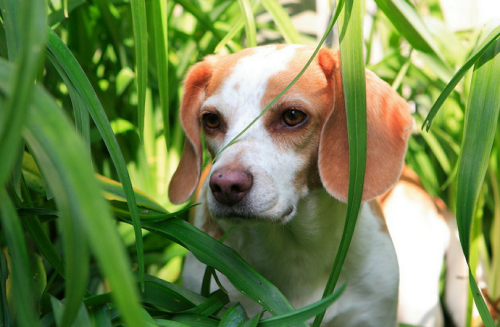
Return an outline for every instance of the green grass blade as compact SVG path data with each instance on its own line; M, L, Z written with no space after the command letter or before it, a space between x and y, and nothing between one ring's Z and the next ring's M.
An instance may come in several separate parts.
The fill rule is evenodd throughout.
M410 43L412 47L419 51L424 55L432 62L435 71L443 80L448 80L447 76L451 76L451 69L444 58L427 28L422 19L410 2L406 0L375 0L377 5L389 19L399 33Z
M321 300L310 305L306 306L291 313L286 314L279 316L270 318L263 320L259 323L259 326L268 327L291 326L307 320L308 319L320 313L325 311L343 292L345 290L346 284L344 283L334 292Z
M23 224L25 228L29 233L40 252L52 266L55 270L61 262L61 259L56 249L44 231L39 219L37 216L33 216L22 216ZM30 193L23 177L22 182L22 192L24 200L28 208L33 208L33 204Z
M108 279L113 292L114 299L123 316L125 322L130 326L141 326L141 315L138 304L138 297L130 270L130 264L127 259L121 240L118 235L109 208L101 195L100 190L91 167L91 159L83 143L71 127L71 124L64 115L62 110L40 87L35 87L33 106L27 121L24 136L36 156L43 159L39 161L39 166L45 176L52 176L48 181L55 194L55 198L58 202L58 206L70 210L70 218L82 226L79 232L87 236L89 244L99 264L104 276ZM12 69L5 61L0 60L0 90L7 93ZM68 203L61 203L63 199L68 199Z
M11 261L11 289L16 320L20 326L25 327L37 326L36 313L34 304L31 300L31 268L23 230L21 224L11 200L6 193L4 189L0 189L0 220L2 227L3 238L6 242Z
M225 36L217 29L216 29L213 23L209 18L209 16L205 13L191 1L189 0L173 0L180 5L189 12L197 19L199 23L212 32L217 39L222 40Z
M28 110L35 78L36 78L43 54L42 50L45 39L45 27L46 23L45 8L45 1L41 0L32 1L2 0L0 4L3 10L2 15L6 24L6 30L9 50L14 46L10 59L15 62L15 69L11 82L11 93L2 106L2 112L0 116L0 149L2 149L2 160L0 160L0 189L5 184L13 167L21 146L21 132Z
M241 305L240 303L236 303L228 309L228 310L224 315L221 320L219 326L222 327L238 326L241 323L248 320L248 317L244 309Z
M470 235L475 206L486 172L497 126L500 107L500 60L500 41L496 40L476 62L472 78L471 89L467 107L462 148L460 156L457 177L457 221L461 244L466 258L469 263ZM469 267L469 278L472 294L481 317L487 327L493 327L494 323Z
M238 5L239 3L240 9L244 15L245 31L246 37L247 47L253 47L257 46L256 31L255 20L252 8L247 0L238 0Z
M99 306L93 307L91 308L91 312L92 326L95 327L111 327L113 326L107 305L101 305Z
M426 129L428 131L431 125L434 118L444 102L467 72L486 51L500 36L500 27L498 27L492 31L481 44L476 49L463 66L458 70L442 92L437 99L430 110L422 125L422 129Z
M340 17L339 23L341 66L348 129L349 157L350 166L349 173L349 184L347 214L341 241L335 259L332 270L323 295L323 299L333 293L337 282L351 242L359 212L363 191L366 163L366 143L367 139L366 124L366 81L363 54L363 33L364 1L357 1L351 0L345 2L343 13ZM324 312L315 318L313 326L319 326L324 316Z
M153 0L153 10L154 32L156 56L158 80L159 88L160 104L162 111L164 135L167 148L170 143L170 138L169 103L169 89L168 78L169 74L168 67L168 21L166 1L157 0Z
M293 311L293 308L279 290L247 264L234 250L222 244L188 223L177 218L173 218L166 221L154 223L147 222L143 222L143 227L148 230L168 238L187 248L203 263L213 267L225 275L234 286L249 298L259 303L273 315L278 315Z
M20 35L19 37L20 30L19 25L20 15L19 2L11 0L0 0L0 7L2 11L3 24L5 28L5 35L8 53L8 58L13 62L18 56L19 49L20 45Z
M114 164L126 195L127 201L134 225L138 262L140 275L143 276L144 272L144 266L143 243L138 209L136 203L135 197L126 164L119 146L103 108L97 96L85 74L75 58L66 46L56 34L49 28L47 43L48 50L63 68L76 90L79 94L96 125L107 147L112 160Z
M13 325L13 319L10 314L8 305L7 296L7 291L6 282L9 275L9 270L7 265L7 261L4 255L4 251L0 251L0 324L3 324L3 326L9 326Z
M298 32L292 22L289 15L278 1L274 0L262 0L262 4L266 10L271 15L279 30L283 36L286 42L292 44L301 44L300 36Z
M240 21L239 19L230 30L224 37L217 45L215 48L214 53L218 53L222 48L228 44L231 40L245 25L244 19L242 17Z
M136 64L136 84L138 96L138 103L137 108L139 133L141 140L143 139L144 129L144 120L146 96L148 59L147 48L147 42L148 38L147 33L146 11L145 0L131 0L130 3L131 7L134 36Z

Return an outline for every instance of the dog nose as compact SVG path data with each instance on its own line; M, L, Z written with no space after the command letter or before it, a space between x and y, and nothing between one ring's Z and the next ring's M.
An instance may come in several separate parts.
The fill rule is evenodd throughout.
M242 169L235 169L223 168L223 169L213 172L210 178L209 185L216 200L223 204L230 206L234 205L242 200L250 190L253 184L253 177L251 173Z

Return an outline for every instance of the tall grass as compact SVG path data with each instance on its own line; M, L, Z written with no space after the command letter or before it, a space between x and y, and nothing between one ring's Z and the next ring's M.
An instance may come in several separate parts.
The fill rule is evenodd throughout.
M121 325L134 326L232 326L245 321L248 326L280 326L299 325L318 314L315 324L319 324L322 311L340 296L343 286L332 292L353 232L364 172L364 83L357 83L364 70L363 47L369 55L376 42L382 45L382 59L374 63L367 58L368 66L416 106L415 120L420 124L433 122L429 132L418 132L410 141L407 163L419 173L428 192L440 196L456 211L462 244L474 274L478 263L482 261L485 281L484 300L471 276L472 293L486 326L495 326L488 310L500 297L500 197L498 189L500 137L497 126L500 98L498 30L473 30L454 33L446 29L439 6L416 8L404 0L377 1L379 9L373 16L372 34L364 41L361 36L364 8L361 1L346 1L342 12L341 49L347 109L353 119L349 119L351 158L350 212L344 238L345 242L332 273L332 281L323 301L295 311L278 289L254 271L234 251L184 222L188 207L169 204L166 193L168 181L179 160L183 137L177 114L183 78L189 66L207 54L235 52L250 45L268 43L261 32L267 29L289 42L317 45L312 37L298 34L284 8L275 0L122 1L50 0L0 0L1 15L0 34L0 241L0 325L41 326ZM228 307L229 300L223 291L200 295L180 287L178 278L186 248L201 261L224 274L239 289L276 317L259 321L257 317L248 317L240 305ZM259 18L267 12L272 19L268 23ZM419 12L431 13L424 19Z

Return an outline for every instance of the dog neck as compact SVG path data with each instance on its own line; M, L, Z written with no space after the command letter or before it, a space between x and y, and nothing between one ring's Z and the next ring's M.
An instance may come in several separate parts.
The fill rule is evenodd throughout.
M241 224L231 231L225 242L229 246L236 250L248 263L282 290L294 290L300 294L303 288L296 285L304 285L304 291L309 287L310 282L324 284L330 272L341 238L345 219L347 205L331 197L325 190L321 189L312 192L300 201L295 215L291 221L286 224L260 223L248 224ZM234 225L226 221L218 221L219 226L225 231L229 230Z

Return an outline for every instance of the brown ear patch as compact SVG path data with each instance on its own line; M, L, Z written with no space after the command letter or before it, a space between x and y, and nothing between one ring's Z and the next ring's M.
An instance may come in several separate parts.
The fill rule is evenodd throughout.
M201 142L200 127L197 116L200 108L205 98L206 88L212 76L212 64L208 61L203 61L193 66L188 73L185 84L185 88L180 109L180 115L181 123L186 133L186 138L181 158L179 165L172 178L169 187L169 198L172 203L179 204L187 201L195 190L200 176L202 163L202 147Z
M367 118L367 162L362 201L366 201L384 193L398 180L401 170L412 125L412 119L406 101L399 96L388 84L371 72L367 71L366 76ZM322 182L324 186L331 195L342 201L347 201L349 178L349 153L346 115L339 58L338 54L325 50L318 57L319 64L332 84L333 104L333 110L324 124L320 140L318 164Z

